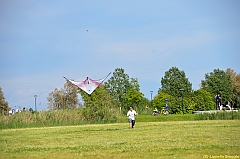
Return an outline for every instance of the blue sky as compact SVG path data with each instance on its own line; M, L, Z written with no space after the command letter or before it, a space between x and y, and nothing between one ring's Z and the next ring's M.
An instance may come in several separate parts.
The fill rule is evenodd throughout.
M34 95L38 94L37 101L38 110L47 109L47 95L56 88L62 88L65 82L64 76L72 79L79 80L89 77L93 79L99 79L118 68L123 68L130 77L138 79L141 89L145 96L150 99L150 90L155 95L161 86L160 81L166 71L174 66L185 72L187 77L195 90L199 89L200 82L205 78L205 74L217 69L225 70L229 68L240 74L240 17L240 0L171 0L167 1L159 0L133 1L125 0L118 1L110 0L73 0L69 1L63 0L54 1L14 0L0 0L0 85L11 108L34 107Z

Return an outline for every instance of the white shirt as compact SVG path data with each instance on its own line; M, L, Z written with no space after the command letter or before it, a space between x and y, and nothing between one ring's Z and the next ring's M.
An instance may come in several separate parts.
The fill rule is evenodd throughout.
M134 110L130 111L130 109L127 114L128 118L133 119L131 120L135 120L135 115L137 115L136 111Z

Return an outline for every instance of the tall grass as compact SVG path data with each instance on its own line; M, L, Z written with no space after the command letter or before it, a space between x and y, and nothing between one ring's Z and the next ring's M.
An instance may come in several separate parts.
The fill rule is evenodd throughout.
M91 112L87 113L90 110L84 109L67 109L63 110L53 110L37 112L36 111L30 112L31 111L26 111L19 113L15 113L14 115L6 116L0 116L0 127L1 129L10 128L25 128L36 127L57 126L80 125L84 124L95 123L110 123L117 122L118 118L118 114L112 115L113 114L107 115L102 115L102 118L98 118L92 115Z
M94 112L90 109L84 108L86 109L73 109L57 110L53 110L37 112L36 111L32 112L27 111L8 116L0 116L0 129L15 128L20 128L43 127L60 126L79 125L94 123L96 124L111 123L116 123L127 122L126 116L120 115L120 112L113 109L106 110L102 111ZM172 121L182 121L205 120L240 120L240 112L219 112L210 114L209 113L201 114L186 114L182 115L178 114L171 114L167 116L163 115L158 116L146 115L139 115L136 119L137 122L149 122Z
M197 120L240 120L240 113L238 112L230 111L232 112L226 112L222 111L224 112L211 113L197 114L196 115L194 119Z

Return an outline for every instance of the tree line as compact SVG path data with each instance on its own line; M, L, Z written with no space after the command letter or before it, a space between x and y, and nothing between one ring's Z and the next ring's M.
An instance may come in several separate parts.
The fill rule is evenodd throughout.
M212 72L205 74L205 79L201 81L200 88L201 89L195 90L192 89L192 85L186 77L185 72L180 70L176 67L173 67L166 71L164 76L161 80L161 87L158 92L158 93L154 98L153 102L153 106L161 109L161 107L165 105L165 99L169 99L169 105L171 113L192 113L192 111L198 111L218 109L215 102L214 98L216 94L221 94L222 104L225 105L229 101L234 109L239 107L240 85L240 74L236 74L233 70L229 68L225 71L218 69L214 69Z
M146 105L151 106L149 109L157 108L161 110L164 105L165 107L165 100L168 99L170 111L173 113L190 113L197 110L212 110L217 108L213 97L218 93L221 94L223 104L230 100L232 107L237 108L239 107L240 86L240 74L236 74L233 70L229 68L225 71L218 69L214 69L212 72L205 74L205 79L201 81L201 87L197 90L192 90L192 85L186 76L185 72L180 70L176 67L171 67L160 80L161 86L157 94L152 101L146 98L140 90L140 86L137 78L130 78L123 68L116 68L110 78L93 92L90 96L67 82L65 85L74 89L72 98L65 98L68 93L58 90L51 92L48 99L50 108L55 109L76 108L79 106L90 109L93 112L101 111L104 109L120 109L123 114L128 110L129 106L133 106L139 112L146 112ZM66 103L71 103L73 99L75 104L74 107L70 107L62 102L62 104L56 103L64 100L64 99L69 101ZM84 102L79 103L76 97L77 91L81 96ZM60 98L53 94L61 94Z
M87 94L67 81L62 88L53 90L47 98L48 103L48 107L50 110L71 109L82 108L83 114L90 120L97 118L100 120L113 120L115 112L124 113L128 110L129 106L133 106L139 113L145 113L150 109L158 108L160 111L164 105L165 107L165 100L168 99L169 108L171 113L190 113L197 110L212 110L216 108L214 97L218 92L221 95L223 104L230 100L233 108L239 108L240 86L240 74L238 74L233 70L229 68L225 71L218 69L214 69L212 72L205 74L205 79L201 81L200 89L196 90L192 90L192 85L186 76L185 72L175 67L173 67L166 71L160 82L161 86L157 94L152 101L146 98L140 90L140 86L137 78L130 78L123 68L116 68L109 79L98 87L91 95ZM0 90L0 110L2 114L7 114L8 110L10 109L1 89ZM82 99L81 103L78 99L78 93ZM145 106L149 106L148 110Z

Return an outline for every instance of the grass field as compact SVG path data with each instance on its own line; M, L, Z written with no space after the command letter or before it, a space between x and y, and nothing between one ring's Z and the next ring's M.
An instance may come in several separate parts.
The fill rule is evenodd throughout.
M122 158L180 158L203 158L236 157L240 158L240 120L202 120L200 121L174 121L152 122L137 122L135 129L128 129L128 123L104 124L52 127L32 128L10 129L2 129L0 132L0 158L46 158L50 159L81 158L88 158L92 159L99 158L109 159Z

